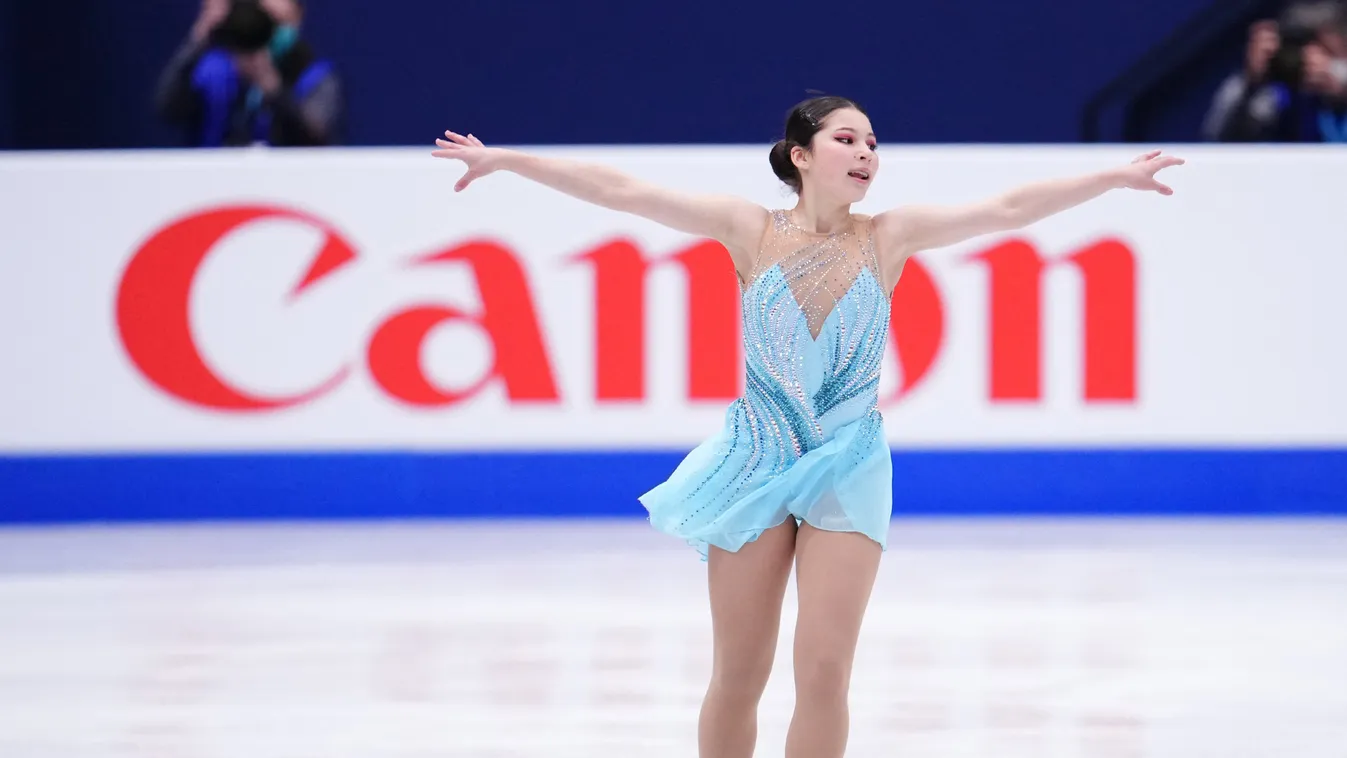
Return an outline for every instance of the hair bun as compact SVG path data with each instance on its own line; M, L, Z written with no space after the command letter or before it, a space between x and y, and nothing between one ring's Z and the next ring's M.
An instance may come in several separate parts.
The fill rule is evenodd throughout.
M800 182L800 175L798 169L791 160L791 150L793 146L790 141L784 139L777 142L770 151L769 160L774 173L783 182L798 190Z

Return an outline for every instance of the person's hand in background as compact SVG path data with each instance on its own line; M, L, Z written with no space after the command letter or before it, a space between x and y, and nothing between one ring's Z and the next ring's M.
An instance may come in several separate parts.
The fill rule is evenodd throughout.
M1324 97L1341 100L1347 95L1347 69L1340 65L1335 64L1334 60L1325 48L1319 45L1308 45L1304 52L1304 86L1306 90Z
M282 79L272 59L270 51L265 47L256 51L245 53L236 53L232 56L235 67L239 75L259 88L265 95L273 95L282 87Z
M202 0L200 12L191 30L192 40L199 43L204 41L208 38L211 31L227 15L231 0Z

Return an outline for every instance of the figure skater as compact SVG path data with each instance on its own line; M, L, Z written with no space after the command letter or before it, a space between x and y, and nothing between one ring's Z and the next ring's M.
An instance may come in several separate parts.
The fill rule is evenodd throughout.
M841 757L849 732L848 691L856 645L892 517L891 457L877 401L893 289L909 256L981 235L1018 229L1121 187L1172 194L1154 175L1184 161L1152 151L1122 167L1082 176L1030 184L984 202L958 207L899 207L871 217L850 212L878 177L880 164L875 135L865 110L847 98L824 96L803 101L788 114L783 138L769 151L772 170L799 197L793 208L770 210L737 197L687 194L665 189L602 166L487 147L475 136L446 132L433 156L463 161L467 169L454 191L494 171L509 171L589 203L643 217L673 229L724 243L740 281L746 392L729 406L719 433L693 450L662 483L640 497L654 528L690 542L707 561L714 646L713 671L698 720L701 758L748 758L756 747L757 709L773 664L785 589L793 562L798 590L798 617L794 641L795 707L787 738L787 758Z

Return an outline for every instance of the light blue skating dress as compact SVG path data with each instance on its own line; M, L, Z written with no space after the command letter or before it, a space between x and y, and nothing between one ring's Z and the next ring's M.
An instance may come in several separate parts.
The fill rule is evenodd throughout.
M877 397L890 317L890 295L883 283L876 255L872 218L854 215L850 226L832 234L809 233L791 222L786 211L774 210L751 274L742 292L742 320L746 378L744 395L728 407L722 429L691 452L665 481L640 497L654 528L687 541L706 558L711 545L733 552L790 517L824 530L860 532L884 547L892 509L892 468Z

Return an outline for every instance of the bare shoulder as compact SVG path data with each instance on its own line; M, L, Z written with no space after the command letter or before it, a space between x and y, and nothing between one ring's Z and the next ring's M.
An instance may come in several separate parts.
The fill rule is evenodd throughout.
M725 201L727 206L728 233L735 238L731 240L736 244L752 248L756 248L766 230L771 218L771 211L756 203L737 197L726 197Z
M771 221L771 210L742 198L726 196L719 199L724 205L726 211L724 237L720 240L730 252L736 267L743 276L751 270L763 238Z
M879 240L889 245L900 240L905 236L905 229L910 226L910 216L909 209L905 207L897 207L877 214L871 217L874 231Z

